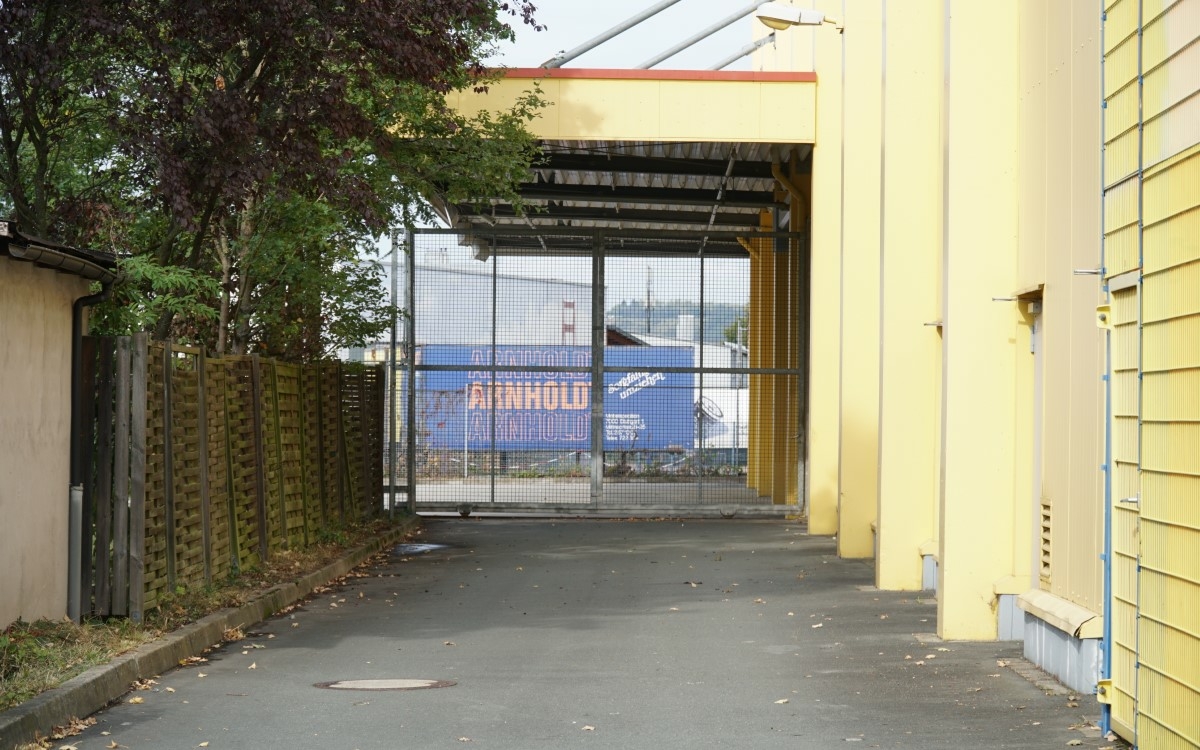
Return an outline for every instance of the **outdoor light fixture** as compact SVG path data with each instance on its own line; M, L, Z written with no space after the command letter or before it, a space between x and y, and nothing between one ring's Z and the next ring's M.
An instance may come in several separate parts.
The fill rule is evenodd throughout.
M843 29L840 22L836 19L826 16L823 12L795 7L783 2L765 2L754 12L759 21L771 28L777 30L784 30L794 26L817 26L825 23L834 24L840 33Z

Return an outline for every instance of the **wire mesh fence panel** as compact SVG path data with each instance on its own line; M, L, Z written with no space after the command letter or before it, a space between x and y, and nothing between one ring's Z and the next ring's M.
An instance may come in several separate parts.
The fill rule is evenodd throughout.
M756 271L786 267L754 260L770 256L772 242L752 252L723 245L713 257L706 255L704 237L577 234L563 232L481 238L442 232L417 235L413 282L416 338L415 419L416 495L419 506L490 504L536 509L636 510L794 503L799 462L802 353L794 324L755 329L751 321L799 314L796 280L756 280Z

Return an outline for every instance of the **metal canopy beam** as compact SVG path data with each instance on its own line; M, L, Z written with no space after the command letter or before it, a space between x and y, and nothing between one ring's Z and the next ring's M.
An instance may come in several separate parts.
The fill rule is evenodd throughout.
M630 209L580 206L551 203L544 206L529 207L525 215L519 215L511 205L486 206L481 209L467 204L457 204L456 209L462 217L481 216L497 220L523 220L527 217L533 222L582 220L599 221L658 223L678 225L694 225L701 228L707 227L711 219L714 226L719 227L758 228L760 224L759 213L718 212L714 217L710 211L663 210L638 208Z
M525 183L519 188L522 198L534 200L555 200L606 203L657 204L672 205L699 205L710 206L717 202L717 190L565 184ZM758 191L732 190L725 192L719 203L725 207L763 208L777 205L773 191Z
M725 177L728 160L696 159L597 154L562 153L550 152L544 161L534 169L541 170L630 174L659 174L691 176ZM735 165L730 176L742 178L773 179L770 162L738 161Z

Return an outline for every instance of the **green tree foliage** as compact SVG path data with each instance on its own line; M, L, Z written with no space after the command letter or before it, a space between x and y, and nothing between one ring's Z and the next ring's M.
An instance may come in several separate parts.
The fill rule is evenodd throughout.
M446 93L488 84L482 61L498 41L512 36L511 22L534 24L529 0L277 0L4 0L0 5L0 135L2 208L30 231L125 254L126 280L101 320L110 331L141 328L224 351L261 352L304 359L377 336L390 318L376 266L358 260L387 227L432 217L422 198L437 191L459 201L497 195L512 198L538 152L526 126L542 104L535 90L499 116L466 117L447 108Z

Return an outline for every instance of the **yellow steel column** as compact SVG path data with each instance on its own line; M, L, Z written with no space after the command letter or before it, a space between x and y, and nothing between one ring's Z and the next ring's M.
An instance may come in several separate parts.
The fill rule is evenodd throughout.
M789 305L790 337L791 343L787 366L794 371L807 366L804 350L807 319L805 313L807 275L806 271L808 246L807 242L792 241L790 253L792 265ZM805 457L802 452L807 430L804 417L802 389L805 379L797 376L789 378L789 415L788 466L787 503L803 505L801 473L805 470ZM811 174L798 174L793 160L791 178L802 194L802 198L793 197L791 208L791 220L789 228L792 232L803 233L808 229L811 200Z
M885 49L888 68L884 93L883 239L881 273L880 388L880 460L876 581L880 589L915 590L922 586L921 544L936 538L940 412L941 345L940 270L942 247L942 14L944 0L907 0L887 5Z
M1018 124L1018 26L1016 13L996 13L994 7L972 0L948 0L945 44L947 149L944 256L945 341L943 373L942 488L939 546L938 634L947 639L994 639L997 635L995 582L1012 574L1014 479L1014 390L1018 318L1011 304L994 302L991 298L1011 293L1016 279Z
M842 200L843 191L841 161L842 147L842 36L831 32L831 28L814 29L812 58L818 75L816 136L813 154L810 292L808 302L809 339L807 401L808 529L813 534L836 534L838 529L840 418L841 366L839 348L841 296L840 281L842 266L841 250ZM842 14L841 0L821 0L812 6L835 17Z
M847 6L845 73L845 195L855 197L844 204L842 295L841 490L838 541L839 556L861 558L874 556L874 534L872 529L878 507L879 433L880 242L882 33L882 0L860 0Z
M790 411L792 377L785 375L774 375L774 418L773 432L775 461L773 467L773 504L783 504L788 502L789 481L795 477L794 452L790 449L794 442L793 438L796 432L793 415ZM775 269L774 304L775 341L773 368L784 368L788 366L794 345L793 328L790 307L791 300L793 243L789 240L778 239L773 243L772 254Z
M750 368L758 368L762 366L762 351L757 339L761 317L760 302L762 294L761 285L762 262L761 255L761 240L750 239L745 243L750 257L750 294L746 340L748 351L748 363ZM757 490L761 483L759 472L761 464L759 454L760 446L759 433L761 420L760 399L763 386L762 375L750 375L748 379L749 413L747 419L747 487Z
M778 375L765 375L760 377L763 385L759 392L759 420L757 429L759 437L759 497L775 498L776 429L777 417L775 406L776 395L775 386ZM765 240L760 243L760 305L758 345L762 352L761 364L767 368L776 367L776 303L775 296L776 262L773 241Z

